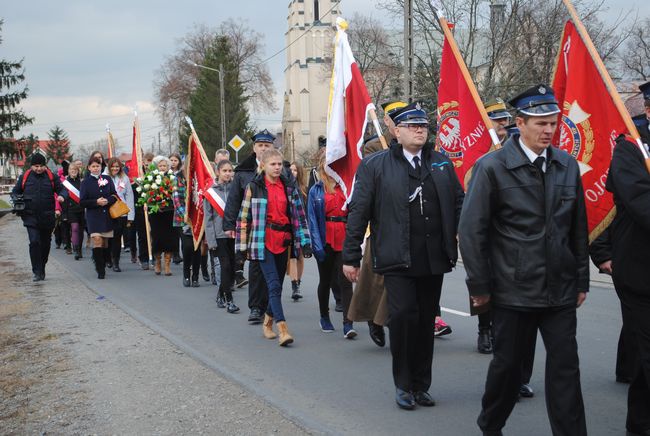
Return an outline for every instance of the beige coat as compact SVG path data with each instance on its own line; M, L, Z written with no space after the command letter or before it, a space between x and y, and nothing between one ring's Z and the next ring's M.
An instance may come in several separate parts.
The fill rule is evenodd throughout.
M348 313L348 318L354 321L372 321L376 324L381 325L385 325L388 317L386 294L384 287L384 279L382 275L374 273L372 268L370 238L366 240L365 252L362 260L359 277L355 286Z

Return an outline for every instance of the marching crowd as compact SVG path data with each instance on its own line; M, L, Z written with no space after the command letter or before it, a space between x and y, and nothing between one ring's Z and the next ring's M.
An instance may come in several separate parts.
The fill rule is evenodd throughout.
M235 168L226 150L216 151L214 190L226 205L223 212L204 199L205 229L202 243L196 249L185 212L186 178L181 157L144 155L144 179L130 180L121 161L94 152L87 163L71 162L61 179L49 172L41 155L34 154L30 169L19 177L12 194L16 203L24 202L20 214L27 230L34 282L44 280L53 229L61 233L56 242L80 260L84 238L89 238L98 279L105 279L107 268L119 273L122 245L129 249L131 260L147 271L151 253L155 275L171 275L170 262L183 263L183 287L199 286L199 274L218 285L217 305L232 314L241 311L233 300L233 289L248 284L249 323L262 324L262 335L286 347L294 341L284 314L281 297L285 273L290 275L293 301L302 299L301 278L305 258L315 256L319 274L318 295L321 331L336 331L328 309L331 291L342 314L344 338L355 338L354 320L368 323L372 340L381 347L385 342L384 326L388 326L396 405L405 410L436 405L430 393L434 336L452 331L440 317L440 298L444 275L456 265L460 247L473 308L479 315L478 352L492 353L478 424L485 435L499 435L519 396L533 396L529 382L538 330L547 350L545 388L548 413L554 435L586 435L587 431L581 388L576 335L576 310L584 303L589 289L589 247L583 190L578 165L569 154L551 145L560 111L551 87L539 84L510 99L515 122L501 99L485 106L503 146L477 161L465 193L448 158L428 144L429 115L416 103L391 102L383 106L388 148L384 150L378 137L365 142L353 193L347 204L345 194L326 168L323 150L308 183L301 165L287 162L273 146L275 137L264 129L253 137L253 153ZM624 137L618 137L606 187L614 196L618 213L607 233L592 248L592 257L601 270L611 273L621 302L629 365L624 381L630 383L627 428L632 433L650 435L650 289L643 270L650 251L650 178L639 150ZM150 185L158 186L156 207L144 211ZM646 113L650 119L650 94L646 96ZM244 262L249 262L248 281L243 275Z

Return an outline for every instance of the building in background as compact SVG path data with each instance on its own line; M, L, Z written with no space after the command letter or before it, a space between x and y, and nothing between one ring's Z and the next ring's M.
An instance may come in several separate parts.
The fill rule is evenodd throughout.
M286 33L287 63L285 70L285 85L282 132L285 154L288 159L307 162L318 148L318 137L326 134L327 113L329 94L329 81L331 73L325 68L326 58L332 54L332 43L335 33L336 18L340 15L340 0L291 0L288 7L288 29Z

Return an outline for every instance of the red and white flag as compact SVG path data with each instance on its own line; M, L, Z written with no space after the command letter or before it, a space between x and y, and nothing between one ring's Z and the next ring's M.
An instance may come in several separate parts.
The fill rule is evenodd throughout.
M336 22L337 30L334 45L334 57L332 75L330 85L329 106L327 124L326 171L340 186L347 198L351 198L355 172L362 158L362 148L366 127L369 120L369 110L375 108L369 96L366 86L351 50L346 32L348 25L346 21L339 17Z
M135 179L143 176L142 171L142 165L143 161L142 152L140 145L140 133L138 117L136 112L133 125L132 134L132 149L131 160L127 161L125 165L128 169L128 175L131 183L133 184Z
M107 158L109 159L115 156L115 150L114 139L111 132L110 133L110 128L109 124L106 125L107 137Z
M78 189L68 180L67 179L62 182L63 185L67 190L71 199L77 203L81 202L80 201L80 193Z
M191 128L191 133L188 145L188 153L186 159L186 178L187 182L186 191L186 209L185 222L191 226L194 245L194 250L198 249L204 230L204 215L203 202L207 190L211 188L215 177L211 164L207 157L190 119L187 116L186 119ZM208 195L209 202L212 196Z
M564 30L559 51L552 85L561 110L558 130L553 142L570 154L578 161L584 189L590 242L597 238L611 222L615 214L613 196L605 186L616 138L621 134L630 135L625 118L630 116L626 111L619 111L614 100L619 97L615 88L608 90L606 80L611 80L600 59L595 59L588 48L591 41L585 42L573 21L567 21ZM603 70L598 66L599 60Z
M441 15L439 19L445 35L440 68L440 80L438 90L438 105L437 109L438 129L438 134L436 138L436 148L453 162L456 173L463 187L466 188L471 173L470 171L476 161L493 147L500 148L500 143L484 108L477 91L451 32L447 21Z

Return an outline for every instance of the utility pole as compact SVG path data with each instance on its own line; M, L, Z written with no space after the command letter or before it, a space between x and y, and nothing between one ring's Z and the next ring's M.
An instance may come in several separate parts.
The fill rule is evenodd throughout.
M226 148L226 133L225 110L225 102L224 81L224 77L223 64L219 64L219 69L220 94L220 101L221 123L221 133L222 139L221 144L221 148Z
M410 103L413 97L413 69L414 65L413 44L413 0L404 0L404 96L406 101Z

